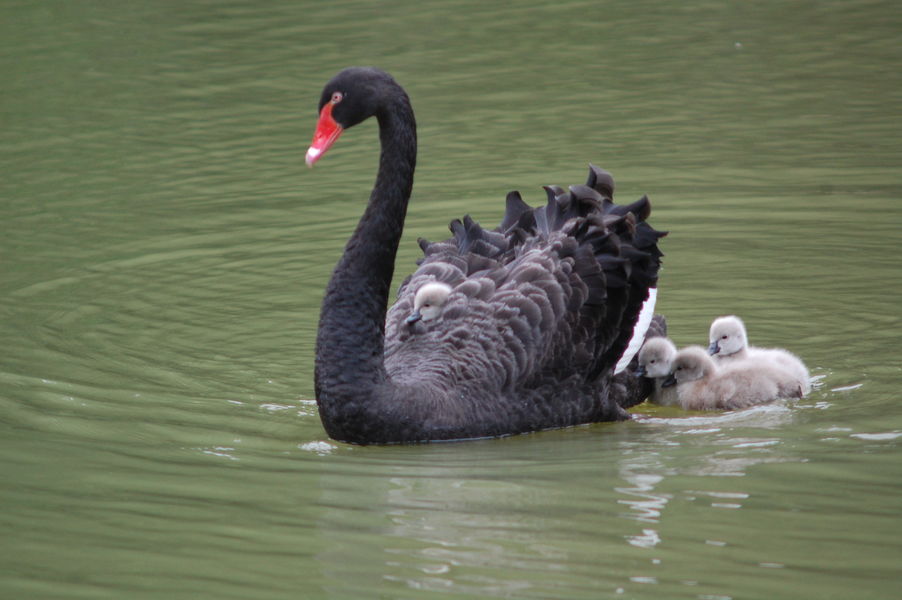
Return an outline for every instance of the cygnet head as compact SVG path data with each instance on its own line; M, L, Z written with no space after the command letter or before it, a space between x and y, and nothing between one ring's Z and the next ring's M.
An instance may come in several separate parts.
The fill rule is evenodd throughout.
M414 298L414 312L405 319L408 324L412 324L421 320L425 322L435 319L439 317L452 289L449 285L439 282L430 282L420 287L417 292Z
M646 340L639 352L638 357L638 367L636 370L636 375L652 378L666 377L670 374L672 361L677 352L675 345L668 338L662 337L653 337Z
M666 386L698 380L703 378L716 371L716 365L702 346L689 346L676 353L671 366L672 374L662 385Z
M748 346L746 331L744 324L740 318L731 315L718 318L712 322L709 334L709 346L708 350L709 354L714 355L728 356L740 351Z

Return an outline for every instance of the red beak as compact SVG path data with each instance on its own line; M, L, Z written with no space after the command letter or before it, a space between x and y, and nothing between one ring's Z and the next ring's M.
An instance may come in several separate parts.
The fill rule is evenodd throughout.
M332 109L334 105L332 102L328 102L322 108L313 139L311 145L307 151L305 160L308 167L312 167L317 160L321 158L342 133L343 129L332 117Z

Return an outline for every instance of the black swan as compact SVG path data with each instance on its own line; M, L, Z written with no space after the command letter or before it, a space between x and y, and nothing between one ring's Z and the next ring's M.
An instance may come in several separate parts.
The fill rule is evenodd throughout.
M639 344L648 323L637 326L643 304L652 305L661 255L656 243L662 235L645 222L651 207L646 197L624 207L613 204L613 178L603 170L591 166L588 183L569 188L546 187L547 205L531 209L515 191L508 194L504 219L495 230L485 230L467 216L450 224L454 237L442 242L418 241L424 253L417 270L400 286L396 303L386 312L396 253L412 188L417 149L415 120L408 96L389 74L375 68L354 67L343 70L325 85L319 104L319 121L305 161L311 167L345 130L374 115L378 120L381 150L377 177L368 204L331 277L323 301L316 344L315 391L322 423L332 439L360 444L413 442L494 437L595 422L630 418L624 408L641 402L650 390L646 379L614 372L636 330Z

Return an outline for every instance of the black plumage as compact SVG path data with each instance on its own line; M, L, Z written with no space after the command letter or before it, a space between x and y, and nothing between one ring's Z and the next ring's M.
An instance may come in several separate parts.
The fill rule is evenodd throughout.
M322 420L331 437L357 443L384 443L499 436L584 423L628 418L623 408L639 402L647 392L640 379L612 372L630 339L642 305L656 284L661 255L656 243L663 235L646 222L651 210L647 197L625 206L613 204L614 180L608 172L591 165L587 183L565 189L547 185L545 204L532 208L515 191L507 195L505 213L499 226L489 231L468 216L451 222L452 238L438 242L418 241L423 253L416 271L400 286L396 301L386 314L387 292L411 186L416 153L415 121L406 95L388 74L374 69L351 68L337 75L325 88L321 108L337 93L358 99L344 111L343 101L330 108L337 123L354 124L373 114L379 118L382 149L380 168L369 204L332 277L324 299L317 344L316 391ZM409 323L418 289L433 281L451 286L439 318Z

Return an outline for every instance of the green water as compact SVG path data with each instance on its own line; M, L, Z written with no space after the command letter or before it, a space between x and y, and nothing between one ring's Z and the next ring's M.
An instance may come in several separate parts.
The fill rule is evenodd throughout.
M895 598L902 583L900 360L902 193L902 10L897 2L521 2L506 8L486 2L45 2L0 5L0 549L0 598ZM443 238L448 220L469 213L488 226L500 219L505 192L517 188L533 203L545 200L540 185L581 183L590 160L614 172L621 201L650 194L655 227L669 230L659 304L678 344L704 343L710 319L729 312L744 316L753 344L785 346L805 359L817 381L812 395L800 401L723 414L694 414L639 406L636 420L481 442L403 447L353 447L328 440L319 421L312 391L313 341L322 289L369 192L377 158L375 123L355 127L312 172L303 166L322 84L349 64L376 64L392 72L411 94L420 127L420 165L397 271L406 275L417 255L416 237Z

